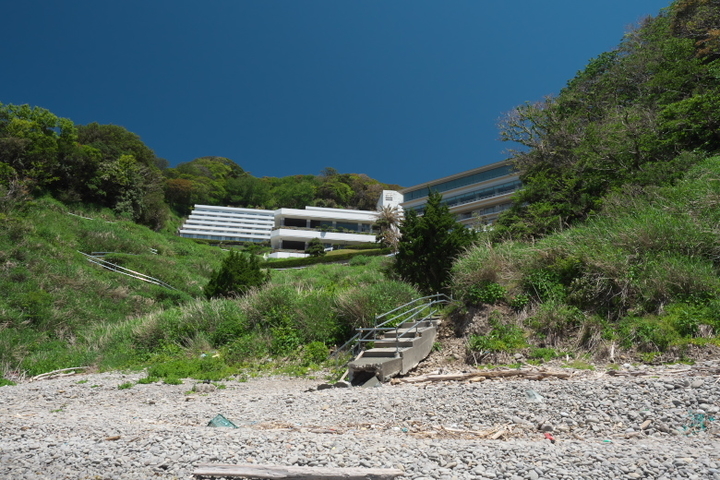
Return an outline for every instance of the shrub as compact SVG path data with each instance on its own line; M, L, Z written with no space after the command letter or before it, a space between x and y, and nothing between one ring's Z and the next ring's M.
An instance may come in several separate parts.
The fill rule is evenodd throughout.
M247 334L236 339L224 348L223 353L228 363L235 364L250 363L251 361L265 357L270 353L270 338L256 333Z
M202 358L180 358L154 364L149 367L147 375L154 377L163 378L165 383L170 383L171 380L182 378L192 378L202 380L206 380L219 381L229 377L235 373L235 370L227 365L222 358L209 356Z
M545 343L551 346L558 345L562 339L570 337L576 331L581 324L584 317L583 313L575 307L556 301L551 301L540 304L534 314L526 320L526 325L532 329L539 338L544 339Z
M529 305L530 301L530 296L521 293L511 297L508 301L509 306L513 309L517 311L523 310L527 306Z
M329 354L329 349L323 342L312 342L305 346L302 353L302 366L308 366L321 363L327 359Z
M548 361L558 357L556 350L549 348L532 348L529 354L529 358L539 360Z
M337 300L337 306L340 318L345 328L352 329L373 326L376 316L406 303L418 297L419 293L411 286L404 282L387 280L373 285L359 285L342 293Z
M621 346L630 349L636 348L639 352L665 352L669 347L680 339L680 335L666 319L656 316L648 316L646 317L627 317L621 320L618 325L617 332L618 338Z
M411 210L407 214L404 222L400 229L401 235L395 260L395 269L398 275L409 283L417 285L418 289L426 295L448 291L453 261L476 239L475 233L457 222L454 215L450 213L448 206L442 203L442 195L436 192L430 192L423 216Z
M307 248L305 249L305 253L309 254L312 257L321 257L326 255L325 247L321 241L317 238L313 238L308 244Z
M270 349L271 353L277 356L283 356L288 355L296 351L302 343L302 341L296 329L289 327L277 327L272 329L272 339Z
M505 324L496 319L490 319L491 330L485 335L471 335L469 339L469 350L479 352L490 352L495 353L504 352L508 353L520 349L527 347L524 332L521 328L513 324Z
M492 305L504 300L506 293L506 289L500 285L494 282L485 282L481 284L470 286L463 296L467 302L478 304L485 304Z
M221 268L213 273L204 291L207 298L239 296L245 295L252 287L256 287L265 284L269 279L269 273L263 273L260 267L260 263L257 256L231 251L228 256L224 259Z

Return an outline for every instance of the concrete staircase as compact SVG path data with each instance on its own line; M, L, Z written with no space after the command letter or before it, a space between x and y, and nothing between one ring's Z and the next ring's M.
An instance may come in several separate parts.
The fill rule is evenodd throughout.
M372 380L383 382L399 374L406 374L428 356L431 351L437 335L437 327L440 321L437 316L418 321L406 322L396 328L383 330L382 338L374 341L372 348L364 351L354 360L348 364L348 379L352 385L366 385Z

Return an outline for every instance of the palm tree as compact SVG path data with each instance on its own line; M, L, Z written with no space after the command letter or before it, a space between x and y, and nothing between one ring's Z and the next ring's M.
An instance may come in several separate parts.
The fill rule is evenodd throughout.
M400 238L399 226L403 219L403 213L401 208L396 205L385 205L378 212L378 217L374 225L375 229L380 230L377 236L378 242L390 248L397 253L397 248Z

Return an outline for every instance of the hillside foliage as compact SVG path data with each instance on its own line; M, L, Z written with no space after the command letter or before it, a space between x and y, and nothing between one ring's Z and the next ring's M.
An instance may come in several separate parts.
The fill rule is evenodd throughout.
M33 196L48 194L69 205L88 204L109 208L125 218L157 230L161 229L171 216L171 210L178 215L188 215L195 204L200 204L273 209L282 207L303 209L306 205L373 210L383 189L398 189L398 185L386 185L363 174L342 174L330 167L323 169L320 175L297 175L285 177L255 177L231 160L223 157L202 157L169 169L167 160L157 157L152 149L143 143L139 136L121 126L96 124L79 125L39 107L0 104L0 196L22 192Z
M557 96L522 105L507 113L500 123L501 139L521 146L511 152L524 186L516 195L513 208L501 216L493 238L531 238L562 230L599 212L608 194L631 185L641 189L650 186L672 184L699 161L720 150L720 45L718 41L720 2L713 0L678 0L654 18L647 18L626 34L616 49L599 55L577 74Z

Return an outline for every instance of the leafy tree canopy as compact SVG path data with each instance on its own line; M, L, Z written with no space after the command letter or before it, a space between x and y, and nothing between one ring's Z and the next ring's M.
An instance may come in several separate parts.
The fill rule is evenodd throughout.
M457 222L454 215L449 212L449 208L442 201L442 195L436 192L430 192L423 216L419 216L413 211L408 212L404 222L400 228L401 238L399 242L394 267L397 273L406 281L417 286L425 294L447 292L453 261L472 244L476 237L475 233Z
M263 285L269 280L269 272L264 273L260 267L260 263L257 256L243 253L232 250L224 260L220 268L213 273L204 291L207 298L241 296L247 293L251 288Z
M699 160L720 150L720 49L717 20L720 16L720 0L681 0L674 3L654 18L648 18L627 34L617 48L594 59L568 83L558 96L519 106L504 116L500 123L501 139L521 145L511 152L525 187L516 194L514 207L499 218L494 234L496 239L507 237L535 237L562 229L599 211L606 195L627 185L645 186L671 184Z

